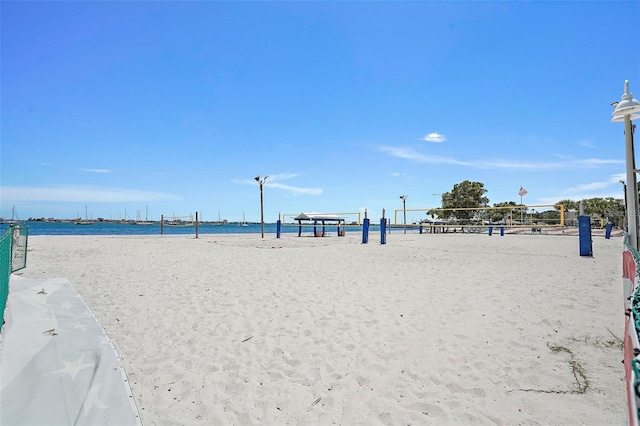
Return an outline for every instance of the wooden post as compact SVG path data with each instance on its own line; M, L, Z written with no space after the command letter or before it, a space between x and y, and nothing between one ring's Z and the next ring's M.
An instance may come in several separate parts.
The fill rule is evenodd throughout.
M197 210L195 213L196 222L195 223L195 238L198 239L199 223L199 218Z
M160 235L163 235L164 219L164 215L161 215L160 228Z

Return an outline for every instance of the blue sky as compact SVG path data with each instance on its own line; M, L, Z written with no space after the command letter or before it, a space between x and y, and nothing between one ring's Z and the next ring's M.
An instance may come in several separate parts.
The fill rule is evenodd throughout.
M21 219L36 217L72 218L85 215L117 219L149 210L150 219L199 212L205 220L225 219L259 221L260 191L254 177L268 175L264 188L265 221L275 221L279 213L368 211L373 218L403 207L399 196L407 193L407 209L438 207L441 194L463 180L484 182L490 202L519 201L518 190L524 186L526 205L552 204L559 200L614 196L621 199L625 165L623 124L610 122L613 101L620 100L627 79L636 98L640 98L640 2L52 2L1 2L1 212L6 218L14 205Z

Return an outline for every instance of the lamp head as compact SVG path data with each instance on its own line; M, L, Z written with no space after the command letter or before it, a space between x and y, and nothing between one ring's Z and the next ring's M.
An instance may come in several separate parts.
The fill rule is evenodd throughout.
M614 117L609 121L612 122L624 122L625 118L626 115L614 115ZM634 113L632 114L628 114L630 120L632 121L637 119L640 118L640 114Z
M621 101L615 105L615 109L613 113L612 112L613 117L612 122L624 121L624 115L635 115L637 119L638 117L637 113L640 112L640 102L632 96L634 95L629 92L629 81L625 79L624 93L622 96ZM632 120L635 118L631 118Z
M259 175L255 177L255 179L258 183L260 180L260 176Z

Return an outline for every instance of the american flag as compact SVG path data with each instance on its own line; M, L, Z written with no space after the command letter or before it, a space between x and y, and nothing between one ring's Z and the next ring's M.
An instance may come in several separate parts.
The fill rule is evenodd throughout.
M528 191L521 186L519 192L518 190L518 195L520 196L524 196Z

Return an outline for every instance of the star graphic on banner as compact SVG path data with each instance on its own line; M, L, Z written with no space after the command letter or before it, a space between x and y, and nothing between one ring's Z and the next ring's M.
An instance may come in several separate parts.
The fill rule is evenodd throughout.
M99 410L104 410L110 406L104 404L99 398L98 394L102 385L100 384L93 384L88 391L83 405L89 410L95 407Z
M73 328L76 329L81 329L82 331L86 331L86 329L87 325L77 322L73 324Z
M65 310L70 310L72 306L70 302L69 303L68 301L63 303L59 306L62 308L67 309Z
M76 376L81 370L95 366L93 363L84 363L84 355L82 355L77 361L73 362L63 360L64 368L55 371L52 373L68 373L74 380Z

